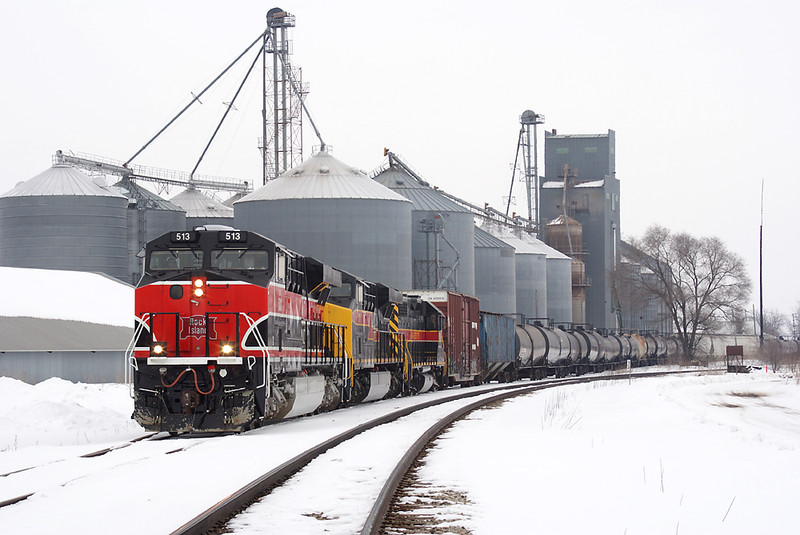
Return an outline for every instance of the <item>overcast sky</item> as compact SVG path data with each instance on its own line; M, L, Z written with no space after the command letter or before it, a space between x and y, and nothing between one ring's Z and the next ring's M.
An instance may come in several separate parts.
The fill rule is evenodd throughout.
M521 113L528 108L547 117L543 128L563 134L596 134L616 130L617 177L621 180L622 237L639 236L653 223L700 236L718 236L747 261L753 281L753 302L758 303L758 261L761 183L764 179L764 307L790 313L800 299L799 250L795 239L799 196L798 165L791 159L800 141L800 40L798 3L783 1L538 1L302 1L276 4L296 16L292 54L311 90L306 104L336 158L368 172L382 163L384 146L400 155L430 182L469 201L501 207L509 187ZM0 9L0 46L3 62L0 194L47 169L57 148L127 160L222 69L265 29L265 14L273 5L252 1L34 1L6 3ZM238 98L236 108L198 173L260 180L260 77L259 73ZM245 64L223 85L133 163L191 171L245 70ZM516 212L525 212L524 191L515 184ZM306 155L318 144L307 128ZM540 144L540 169L543 175L543 148Z

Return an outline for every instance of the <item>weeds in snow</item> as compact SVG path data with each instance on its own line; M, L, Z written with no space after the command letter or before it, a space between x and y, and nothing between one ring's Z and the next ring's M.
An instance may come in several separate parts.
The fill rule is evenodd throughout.
M19 446L18 439L20 438L15 433L13 443L8 445L0 450L0 452L14 451L18 450Z
M581 418L577 413L578 409L578 405L572 402L572 395L568 394L566 390L557 390L545 402L544 412L541 419L542 425L542 429L551 428L570 430L574 428L579 422Z

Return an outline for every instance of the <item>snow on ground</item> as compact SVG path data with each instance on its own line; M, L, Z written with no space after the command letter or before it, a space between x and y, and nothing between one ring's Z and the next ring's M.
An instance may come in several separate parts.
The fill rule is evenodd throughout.
M82 446L88 445L93 450L96 444L126 439L144 434L143 429L130 418L133 409L128 387L120 384L75 384L55 377L34 385L6 377L0 377L0 473L4 473L10 457L26 454L29 450L41 447Z
M134 308L134 288L110 277L97 273L57 270L0 267L0 293L3 297L0 301L0 316L20 317L28 317L82 321L94 323L129 327L132 323L132 312Z
M429 484L462 492L470 504L445 511L471 533L520 533L533 528L539 533L646 534L709 534L798 533L796 506L800 488L800 388L796 380L759 372L752 375L732 375L638 380L561 388L508 401L500 409L479 411L441 438L420 474Z
M790 533L797 532L796 498L800 493L800 386L795 379L761 371L748 375L674 377L561 387L517 398L471 416L442 437L429 454L418 476L430 485L464 497L466 503L443 506L440 513L455 516L454 524L476 534L515 533L711 534ZM408 403L408 399L397 399L279 424L244 435L203 441L181 453L163 455L176 447L194 444L193 439L150 443L120 450L96 460L58 463L66 482L35 486L38 494L17 505L0 508L0 533L47 532L55 521L66 529L76 524L87 533L135 533L147 528L154 533L171 531L201 503L214 503L233 485L254 478L253 470L281 462L320 440L374 416L378 412ZM140 435L142 431L129 418L133 406L125 386L73 384L55 379L33 386L2 377L0 381L0 473L60 458ZM334 520L332 494L357 495L372 471L369 466L353 467L336 455L317 467L317 484L328 501L318 500L301 485L265 500L264 505L282 508L281 518L291 523L293 514L303 518L293 523L294 533L353 533L352 528ZM37 481L25 482L26 472L0 479L0 500ZM154 493L175 481L176 501L161 499ZM378 448L386 448L395 438L390 431ZM85 466L93 466L93 477L81 476ZM363 475L342 477L359 467ZM38 525L31 514L44 518Z

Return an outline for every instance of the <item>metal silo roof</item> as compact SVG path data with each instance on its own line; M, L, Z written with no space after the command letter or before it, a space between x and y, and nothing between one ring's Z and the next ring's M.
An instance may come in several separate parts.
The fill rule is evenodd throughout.
M567 224L571 226L583 226L580 222L568 216L562 214L550 221L545 225L550 226L557 226Z
M530 248L545 254L548 259L569 259L570 257L551 247L534 237L529 235L521 237L521 240L528 244Z
M238 192L233 195L227 199L223 201L224 205L232 208L235 202L236 202L243 198L246 194Z
M118 189L124 195L130 199L135 199L140 205L153 210L178 211L184 211L182 208L150 191L127 179L122 179L111 187Z
M514 247L501 239L496 237L476 226L475 229L475 247L484 248L491 248L514 249Z
M68 165L57 164L40 174L24 182L18 184L14 189L0 196L1 197L58 196L90 196L113 197L124 197L124 196L94 182L92 178L78 169Z
M194 188L189 188L172 198L171 202L186 211L187 218L233 218L235 213L233 209L211 198Z
M405 198L369 178L365 173L338 160L325 152L319 152L301 164L283 174L235 203L236 204L252 201L289 199L367 199L390 200L408 202Z
M400 168L391 166L374 177L375 181L387 187L409 199L413 205L413 210L448 212L464 212L471 213L467 209L454 202L450 199L442 195L435 189L426 184L420 182Z

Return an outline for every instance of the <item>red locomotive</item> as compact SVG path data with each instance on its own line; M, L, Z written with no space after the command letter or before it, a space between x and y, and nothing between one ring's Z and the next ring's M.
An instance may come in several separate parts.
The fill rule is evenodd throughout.
M256 233L224 228L202 227L196 230L167 233L146 245L144 275L136 288L135 310L136 314L135 348L130 360L133 369L134 417L147 430L172 432L207 431L240 431L259 426L262 422L333 409L343 404L356 403L431 389L448 383L442 331L445 322L441 313L426 301L356 277L308 257L304 257Z

